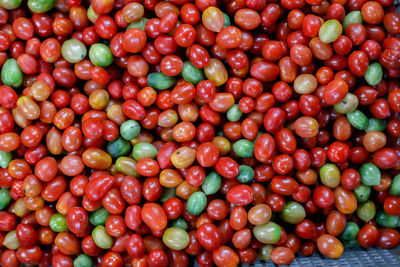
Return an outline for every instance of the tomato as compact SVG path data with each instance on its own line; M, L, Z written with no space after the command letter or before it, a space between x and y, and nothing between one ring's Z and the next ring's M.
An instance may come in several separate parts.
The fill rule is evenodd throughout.
M295 180L288 176L278 175L271 180L271 188L274 193L281 195L291 195L298 191L298 184Z
M326 256L332 258L337 258L341 256L343 252L343 246L341 242L336 238L333 236L328 234L324 234L319 237L317 241L317 246L320 252Z
M155 231L159 231L163 229L164 229L167 224L167 217L164 211L161 206L155 203L146 203L143 207L141 211L141 215L143 222L153 230Z
M384 210L390 215L395 216L400 215L400 212L398 203L400 200L400 198L395 196L389 196L385 199L384 204Z
M246 185L236 185L231 188L227 194L227 200L231 203L237 205L245 205L250 204L253 200L253 195L250 186Z
M239 167L237 163L232 159L228 157L223 157L219 158L216 164L216 171L222 176L229 179L236 177L239 172Z
M74 235L70 233L66 232L62 232L57 235L55 240L55 244L62 253L68 255L73 255L78 253L80 249L79 245L79 241L77 237Z
M115 180L115 178L109 175L98 175L98 176L91 178L86 188L86 193L88 197L89 198L94 201L99 200L103 197L112 186Z
M124 200L121 195L120 191L114 188L112 188L106 192L102 199L102 203L105 209L112 214L117 214L122 213L125 207L125 203Z
M365 226L361 228L357 236L357 240L361 247L370 247L374 245L377 241L379 236L379 231L375 226L371 225L365 225Z
M89 222L89 218L87 212L82 208L78 207L74 207L68 212L67 217L67 222L69 230L73 233L79 237L84 237L88 235L90 229Z
M379 237L377 242L376 243L377 246L383 248L392 248L398 245L400 241L400 238L399 233L397 230L393 229L381 228L383 229L379 229Z
M277 247L273 249L271 253L271 257L272 261L276 264L283 265L287 265L291 263L294 259L294 254L292 250L288 248L284 247Z
M16 251L16 255L18 260L23 263L32 264L37 264L41 258L42 254L42 253L41 249L37 246L32 246L34 247L27 248L21 247Z
M327 187L321 185L316 187L313 193L313 200L317 206L322 208L326 208L332 205L335 201L334 195L332 191Z

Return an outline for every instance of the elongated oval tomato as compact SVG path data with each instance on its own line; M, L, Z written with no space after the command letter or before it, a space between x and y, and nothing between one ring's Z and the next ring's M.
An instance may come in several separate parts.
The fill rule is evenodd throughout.
M167 217L164 211L160 205L155 203L145 203L141 211L141 216L144 223L151 229L155 231L160 231L163 229L167 226Z
M267 163L271 158L273 154L275 151L275 141L273 137L269 134L266 133L259 136L256 140L254 144L254 155L257 160L263 163Z

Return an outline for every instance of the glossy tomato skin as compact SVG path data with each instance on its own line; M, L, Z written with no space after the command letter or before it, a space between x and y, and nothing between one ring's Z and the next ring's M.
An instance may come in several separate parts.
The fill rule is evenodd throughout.
M201 225L199 229L197 231L197 238L201 246L207 250L211 250L215 249L219 247L221 241L221 237L219 232L218 231L217 227L212 224L207 223L202 225Z
M88 197L89 198L94 201L99 200L104 196L106 192L110 189L115 181L115 178L109 175L101 175L103 176L98 176L91 178L86 188L86 193Z
M262 134L262 135L258 137L254 145L254 154L257 160L258 160L263 163L267 163L271 158L273 154L275 151L275 142L272 136L268 134Z
M394 229L382 228L383 229L379 229L379 236L378 240L376 244L378 247L385 248L392 248L398 245L400 241L399 231L398 233L398 231Z
M361 247L370 247L374 245L378 240L379 235L379 231L375 226L371 225L365 225L365 226L361 228L357 236L357 240Z
M384 210L390 215L396 216L399 214L400 214L399 204L400 198L398 197L393 196L389 196L385 199L384 204Z
M150 229L157 231L164 229L167 223L167 218L164 211L160 205L153 203L146 203L143 207L141 211L141 215L142 219Z
M239 167L238 165L232 158L228 157L220 157L216 164L216 169L219 174L226 178L230 179L236 177L239 172Z
M247 185L236 185L231 188L227 194L227 200L231 203L237 205L245 205L250 204L253 200L254 199L252 189Z

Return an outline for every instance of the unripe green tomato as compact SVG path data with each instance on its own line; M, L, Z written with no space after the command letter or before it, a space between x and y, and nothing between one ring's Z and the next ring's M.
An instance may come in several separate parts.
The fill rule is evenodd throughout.
M321 167L319 172L320 174L321 182L326 186L330 188L336 188L340 183L341 176L339 168L334 164L332 163L326 163Z
M240 157L245 158L249 158L253 156L254 144L254 143L246 139L243 139L239 140L233 144L233 149L236 154Z
M283 210L280 213L280 218L284 221L291 224L296 224L300 222L305 218L306 214L303 206L299 203L295 201L288 201L285 206Z
M281 232L281 227L277 224L271 221L268 222L268 223L260 225L255 226L252 231L256 239L261 242L265 244L273 244L279 241L280 240L282 231Z
M341 34L343 29L343 28L339 21L335 19L331 19L333 20L329 20L322 24L319 30L319 36L320 40L324 43L331 43L337 40Z
M138 161L139 160L145 158L152 158L152 159L156 157L158 153L158 151L154 145L150 143L137 143L133 148L133 150L132 155L134 159Z
M208 195L215 194L220 188L222 183L222 179L220 175L217 173L213 171L207 175L202 185L202 189L205 194Z
M102 43L96 43L91 46L89 50L89 58L92 63L96 66L102 67L106 67L110 65L113 61L114 57L109 47L106 45Z
M190 196L187 202L187 211L191 214L196 215L200 215L206 207L207 203L207 198L205 194L203 192L199 191L190 195Z
M175 227L169 227L164 233L162 238L163 242L168 248L176 250L181 250L185 249L188 245L190 240L189 241L189 236L187 232L184 229Z
M22 1L23 0L0 0L0 7L1 7L8 10L16 9L17 8L21 5Z
M52 230L56 232L64 232L68 230L67 221L66 216L63 215L58 213L56 213L51 216L49 225Z
M98 225L92 232L92 237L95 244L99 247L103 249L109 249L112 247L113 243L113 238L107 233L106 228L102 225Z
M3 65L1 71L1 79L4 85L11 86L9 87L17 88L21 86L23 81L23 74L16 60L14 59L8 59Z
M367 222L371 220L375 217L376 213L376 208L374 203L370 200L366 202L359 205L356 211L358 217L365 222Z
M343 28L346 29L348 25L355 23L359 23L362 24L363 22L363 20L362 13L358 10L354 11L352 11L347 14L346 15L343 21Z
M378 85L381 81L383 76L383 69L381 65L377 62L370 64L367 70L364 75L365 80L369 85L374 86Z
M357 108L359 103L358 100L357 96L351 93L347 93L343 99L338 103L334 105L334 110L339 113L344 114L346 114L352 112Z
M80 254L76 259L75 257L74 263L74 267L89 267L93 266L93 261L90 257L85 254Z
M62 46L61 51L63 58L70 63L76 63L82 60L86 57L87 53L87 50L85 45L80 41L76 39L72 39L65 41Z
M50 10L54 7L55 3L55 0L28 0L28 3L27 3L30 10L35 13L44 13Z
M123 122L120 127L120 133L121 135L124 139L129 141L132 140L139 135L141 128L139 123L133 120L128 120L124 122Z

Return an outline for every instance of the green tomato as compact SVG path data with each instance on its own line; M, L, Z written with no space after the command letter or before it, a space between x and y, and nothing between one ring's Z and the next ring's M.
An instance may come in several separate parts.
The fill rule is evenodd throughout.
M261 260L262 261L267 261L271 259L271 253L274 248L274 246L270 244L265 244L267 245L263 245L257 252L257 259Z
M94 12L92 5L89 5L89 8L87 10L87 16L90 22L92 22L94 25L96 21L99 16L99 15Z
M128 154L131 147L130 143L121 137L119 137L107 144L107 151L113 158L117 158L121 156L124 156Z
M336 188L340 183L341 176L339 168L334 164L330 163L326 163L321 167L319 171L321 182L326 186L330 188Z
M225 28L231 25L231 22L229 17L226 13L222 12L224 16L224 27L222 28Z
M118 172L129 176L138 177L139 175L136 168L136 161L133 159L129 157L119 157L116 161L115 165Z
M356 239L359 231L360 229L358 225L356 223L352 222L347 222L344 230L340 236L341 239L346 241Z
M359 184L354 190L354 193L356 197L357 201L357 202L362 203L366 202L369 198L371 191L371 187L363 184Z
M22 1L23 0L0 0L0 7L1 7L8 10L16 9L17 8L21 5Z
M67 221L66 216L63 215L58 213L56 213L51 216L49 224L51 229L55 232L64 232L68 230Z
M358 106L358 100L357 96L351 93L347 93L343 99L338 103L334 105L334 110L339 113L344 114L346 114L354 111Z
M150 73L147 77L147 84L148 86L158 90L163 90L167 89L171 87L175 84L176 80L174 77L168 76L160 72L156 72L158 73Z
M345 17L343 21L343 26L345 30L349 24L358 23L362 24L363 22L363 20L362 15L360 11L351 11L353 12L349 12Z
M11 250L17 250L21 245L18 239L16 232L16 230L11 231L7 232L3 238L2 245L7 248Z
M16 60L14 59L8 59L3 65L1 71L1 77L3 84L14 88L17 88L21 86L23 81L23 74Z
M254 173L253 169L249 166L245 165L240 165L239 168L239 173L236 179L241 183L249 183L253 181L254 177Z
M385 120L376 118L370 118L368 124L367 129L365 130L366 132L371 131L379 131L381 132L385 130L387 126L387 122Z
M106 228L102 225L98 225L92 232L92 237L95 244L99 247L103 249L109 249L112 247L113 243L113 238L107 233Z
M3 168L8 168L9 163L12 161L12 153L10 152L0 151L0 167Z
M359 170L360 175L361 179L361 182L365 185L372 186L381 184L380 183L381 177L381 173L378 167L372 163L365 163L367 164L363 164Z
M358 243L357 239L352 239L354 240L347 240L342 242L344 246L344 247L348 248L352 248L359 247L359 243Z
M72 39L65 41L62 46L61 51L63 58L70 63L76 63L82 60L86 57L87 53L87 50L85 45L80 41L76 39Z
M181 228L182 229L187 230L189 226L187 222L183 219L182 218L178 218L174 220L170 223L171 227Z
M163 191L161 196L159 200L163 203L167 201L169 199L176 197L176 188L163 188Z
M339 21L335 19L331 19L333 20L328 20L324 23L321 26L319 30L319 36L320 40L324 43L331 43L337 40L338 39L342 32L343 28Z
M381 81L383 76L383 69L381 65L377 62L370 64L367 70L364 75L364 78L367 83L372 86L378 85Z
M142 17L140 20L130 23L126 29L127 30L133 28L139 29L145 31L145 26L147 22L149 19Z
M11 198L9 190L4 188L0 188L0 210L3 210L7 208L11 202L12 199Z
M203 192L207 195L211 195L217 193L220 188L222 183L222 179L220 175L217 173L213 171L214 172L210 172L206 177L201 187L202 187Z
M389 191L391 195L396 196L400 196L400 174L398 175L396 175L392 180L391 187L390 185Z
M355 110L351 112L346 114L346 116L350 124L355 128L359 130L364 130L367 128L368 124L368 119L364 113L362 111L358 110Z
M190 240L188 234L184 229L175 227L169 227L164 233L162 238L163 242L168 248L176 250L181 250L185 249L188 245Z
M234 104L231 108L229 108L226 114L228 120L232 122L234 122L239 121L243 113L240 110L238 104Z
M134 159L138 161L139 160L145 158L150 158L152 159L156 157L158 153L158 151L154 145L150 143L137 143L133 148L132 155Z
M132 120L128 120L121 124L120 129L120 133L121 135L124 139L129 141L134 139L135 138L139 135L141 129L140 124L136 121Z
M280 213L280 218L284 221L291 224L296 224L300 222L305 218L306 214L303 206L297 202L293 201L288 201L285 206L283 210Z
M181 73L183 77L186 81L191 83L195 85L196 86L198 82L203 81L201 80L206 80L203 70L200 69L195 67L190 61L185 61L183 65L183 67Z
M91 258L88 256L84 254L80 254L76 259L75 257L74 263L74 267L91 267L93 266L93 262Z
M187 211L191 214L196 215L200 215L203 211L205 208L207 204L207 198L205 194L203 192L199 191L190 195L190 196L187 202Z
M224 135L223 130L220 129L216 131L215 136L222 136L223 138Z
M102 67L106 67L110 65L113 61L114 58L112 53L109 47L106 45L102 43L96 43L91 46L89 50L89 58L92 63L96 66Z
M249 158L253 156L254 144L254 143L246 139L243 139L239 140L233 144L233 149L236 154L240 157L245 158Z
M388 228L397 228L400 222L400 216L393 216L388 214L384 211L378 211L376 216L376 220L377 224L383 227Z
M375 217L376 213L376 208L374 203L370 200L366 202L359 205L356 211L358 217L365 222L367 222L371 220Z
M50 10L54 7L55 1L56 0L28 0L28 3L27 3L30 10L35 13L44 13Z
M95 226L104 225L106 221L106 220L110 214L104 207L102 207L93 212L89 215L89 220L91 224Z
M255 226L252 230L253 233L256 239L262 243L267 244L273 244L279 241L281 237L282 232L281 227L277 224L271 221L268 222L268 223L260 225Z

